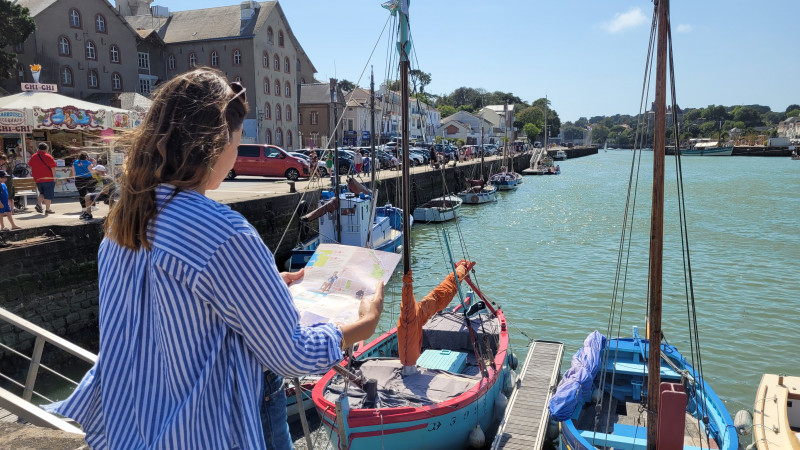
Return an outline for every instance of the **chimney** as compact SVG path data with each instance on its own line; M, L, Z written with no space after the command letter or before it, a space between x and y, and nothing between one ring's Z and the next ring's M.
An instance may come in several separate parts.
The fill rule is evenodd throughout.
M259 3L253 0L245 0L247 1L242 1L240 5L242 26L244 26L246 22L253 18L260 7Z

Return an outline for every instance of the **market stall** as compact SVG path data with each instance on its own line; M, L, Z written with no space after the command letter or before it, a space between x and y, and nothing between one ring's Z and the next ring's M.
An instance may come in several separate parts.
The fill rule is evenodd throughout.
M43 141L49 144L58 165L56 172L56 192L75 192L75 187L71 181L72 173L71 164L81 151L85 151L101 163L109 165L112 170L121 165L124 154L114 150L114 132L136 127L144 119L145 111L130 111L84 101L54 93L55 85L29 84L30 91L0 98L0 134L5 152L13 156L10 160L12 167L24 169L37 144Z

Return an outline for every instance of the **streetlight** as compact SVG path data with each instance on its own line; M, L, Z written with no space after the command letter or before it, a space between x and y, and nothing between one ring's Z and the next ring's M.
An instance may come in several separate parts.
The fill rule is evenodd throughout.
M258 109L260 108L256 107L257 123L257 127L258 135L256 139L256 143L260 140L261 136L262 123L264 116L264 111Z

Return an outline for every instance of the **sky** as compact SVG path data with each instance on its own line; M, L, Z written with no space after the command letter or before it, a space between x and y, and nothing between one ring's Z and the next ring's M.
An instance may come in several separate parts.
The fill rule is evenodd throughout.
M653 5L651 0L496 0L492 2L432 0L411 0L410 21L415 54L412 66L432 75L426 91L433 94L448 94L461 86L512 93L529 103L546 95L563 122L600 115L635 114L639 112ZM800 16L800 0L672 0L671 13L677 101L680 108L721 105L762 104L782 113L791 104L800 103L800 61L797 20ZM369 66L374 67L376 84L398 71L395 67L387 69L391 24L386 26L389 15L378 0L280 0L292 31L318 71L316 76L320 81L336 76L369 87ZM229 0L157 0L152 4L166 6L172 11L239 4Z

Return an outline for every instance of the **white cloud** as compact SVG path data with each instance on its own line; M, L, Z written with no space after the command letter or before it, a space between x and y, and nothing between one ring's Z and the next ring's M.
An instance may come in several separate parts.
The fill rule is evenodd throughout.
M640 8L636 7L625 13L616 13L614 19L603 24L603 28L607 31L612 34L620 32L626 29L635 27L643 23L647 23L647 17L645 16Z
M693 29L692 25L678 25L677 29L675 30L679 33L688 33L692 31Z

